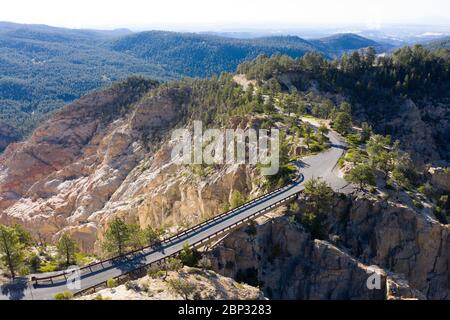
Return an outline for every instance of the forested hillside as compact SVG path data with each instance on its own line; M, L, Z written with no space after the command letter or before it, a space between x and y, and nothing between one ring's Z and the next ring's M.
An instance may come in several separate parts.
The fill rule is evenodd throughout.
M234 71L237 65L243 61L256 58L259 54L264 53L270 56L275 53L282 53L294 57L302 56L305 52L318 50L313 44L298 37L275 37L252 39L234 39L215 36L184 33L179 33L160 31L153 31L139 33L122 38L112 43L111 48L118 52L129 53L136 57L144 59L149 62L166 66L172 68L175 72L193 77L203 77L218 74L224 71Z
M344 35L336 36L332 42L315 43L296 37L274 37L244 40L205 35L168 32L146 32L134 34L126 30L99 31L95 30L76 30L56 28L40 25L24 25L8 23L0 23L0 120L10 124L22 136L26 136L53 111L89 92L109 85L113 82L134 75L141 75L160 80L176 79L185 76L202 77L227 71L234 71L239 63L254 58L263 53L269 55L280 52L296 58L310 51L319 51L328 58L335 54L334 46L351 50L374 44L370 40L362 38L356 43L349 45L340 44L341 40L346 43L348 37Z
M161 67L147 63L128 55L110 51L101 45L116 33L107 34L90 31L79 31L51 28L43 26L23 27L19 25L7 25L1 24L0 32L0 118L15 127L23 135L27 134L50 112L74 100L87 92L110 84L131 74L139 74L161 79L175 78L174 74Z
M271 58L262 55L256 60L239 65L238 72L246 74L248 78L263 81L270 90L279 86L285 90L312 91L311 95L319 96L325 101L330 97L336 100L348 97L353 106L352 114L357 121L370 123L377 132L400 138L406 148L412 155L418 165L442 159L450 160L450 151L448 142L450 140L450 54L444 49L431 51L419 46L401 48L388 56L377 58L373 50L367 50L362 53L345 54L341 59L330 61L315 53L305 55L300 59L293 59L287 56L275 56ZM328 114L332 111L327 103L314 103L307 106L316 113Z

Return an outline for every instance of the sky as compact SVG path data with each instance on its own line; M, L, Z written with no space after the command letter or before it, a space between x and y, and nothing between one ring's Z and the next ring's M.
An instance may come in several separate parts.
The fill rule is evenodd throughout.
M5 21L76 28L97 28L106 29L127 27L131 29L189 27L197 27L206 29L235 28L260 28L293 27L320 25L330 26L341 25L361 25L371 28L380 27L384 24L415 24L450 25L450 0L373 0L369 1L355 0L212 0L18 0L2 2L0 10L0 21Z

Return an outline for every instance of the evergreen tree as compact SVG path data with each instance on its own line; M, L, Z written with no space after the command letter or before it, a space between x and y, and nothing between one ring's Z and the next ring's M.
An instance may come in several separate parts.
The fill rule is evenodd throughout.
M179 255L179 257L183 265L189 266L193 267L195 264L195 256L193 250L190 248L188 242L184 243L183 248Z
M318 129L318 130L322 137L323 140L328 133L329 133L329 129L328 128L325 124L321 124Z
M161 231L153 228L149 225L144 229L143 234L144 240L147 245L152 246L158 243L159 243L161 235Z
M130 224L129 226L128 224L130 238L129 239L129 244L133 250L136 250L141 248L145 246L146 242L145 234L143 230L141 230L140 226L136 224Z
M68 233L64 233L59 240L57 244L57 249L59 257L64 261L65 265L70 265L70 264L75 262L76 258L75 256L76 254L79 250L78 246L76 242Z
M361 129L362 128L360 135L360 142L363 143L364 143L369 140L372 133L372 129L368 123L363 121Z
M19 235L15 229L7 226L0 225L0 260L4 266L9 270L10 276L14 279L16 276L18 270L23 262L23 246L20 242Z
M312 178L305 183L305 187L304 191L306 198L306 204L310 211L319 214L325 213L330 210L334 193L330 186L326 182L321 179L317 178Z
M111 221L107 230L105 234L105 238L103 244L103 249L107 255L113 256L118 255L123 255L129 244L130 238L130 229L123 219L116 217Z
M345 177L345 179L349 182L354 183L358 185L360 190L364 190L367 185L375 185L375 176L372 167L366 164L359 164L352 168L349 172Z
M335 119L333 123L333 128L338 132L342 134L346 134L350 132L352 128L352 120L350 114L346 112L338 112Z

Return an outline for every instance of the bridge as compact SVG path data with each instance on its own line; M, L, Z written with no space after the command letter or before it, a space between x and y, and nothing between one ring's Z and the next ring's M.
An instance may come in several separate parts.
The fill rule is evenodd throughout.
M332 146L326 151L317 155L307 157L296 163L300 173L296 179L288 185L252 200L236 208L221 214L162 241L158 246L143 248L126 254L120 257L116 257L83 267L80 271L81 280L79 289L68 290L67 284L71 274L64 272L48 275L35 276L30 279L18 279L13 283L1 285L0 300L45 299L53 299L55 294L66 291L71 291L76 295L94 291L97 288L105 286L108 279L114 278L120 280L130 273L144 270L149 266L163 261L168 258L176 255L182 250L185 242L194 248L203 247L222 238L234 230L246 224L250 221L269 212L278 207L295 199L304 188L304 182L313 177L321 177L327 181L335 191L346 187L346 182L338 175L337 164L339 159L345 151L345 143L340 135L330 130L328 136Z

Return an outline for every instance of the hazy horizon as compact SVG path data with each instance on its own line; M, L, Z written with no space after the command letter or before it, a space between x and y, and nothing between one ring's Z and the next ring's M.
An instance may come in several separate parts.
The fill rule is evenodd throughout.
M176 0L167 0L163 2L136 0L121 1L117 0L102 1L82 0L76 1L69 0L56 2L49 0L35 1L18 0L3 5L0 14L0 21L28 24L43 24L58 27L86 29L112 29L125 28L135 31L154 29L181 31L229 31L324 28L340 28L351 27L377 30L394 25L402 25L438 27L450 27L450 3L445 0L428 0L425 6L422 1L401 1L380 0L376 2L364 2L353 0L334 1L326 0L319 0L313 3L304 1L278 0L275 5L270 0L230 0L226 2L199 0L188 1Z

